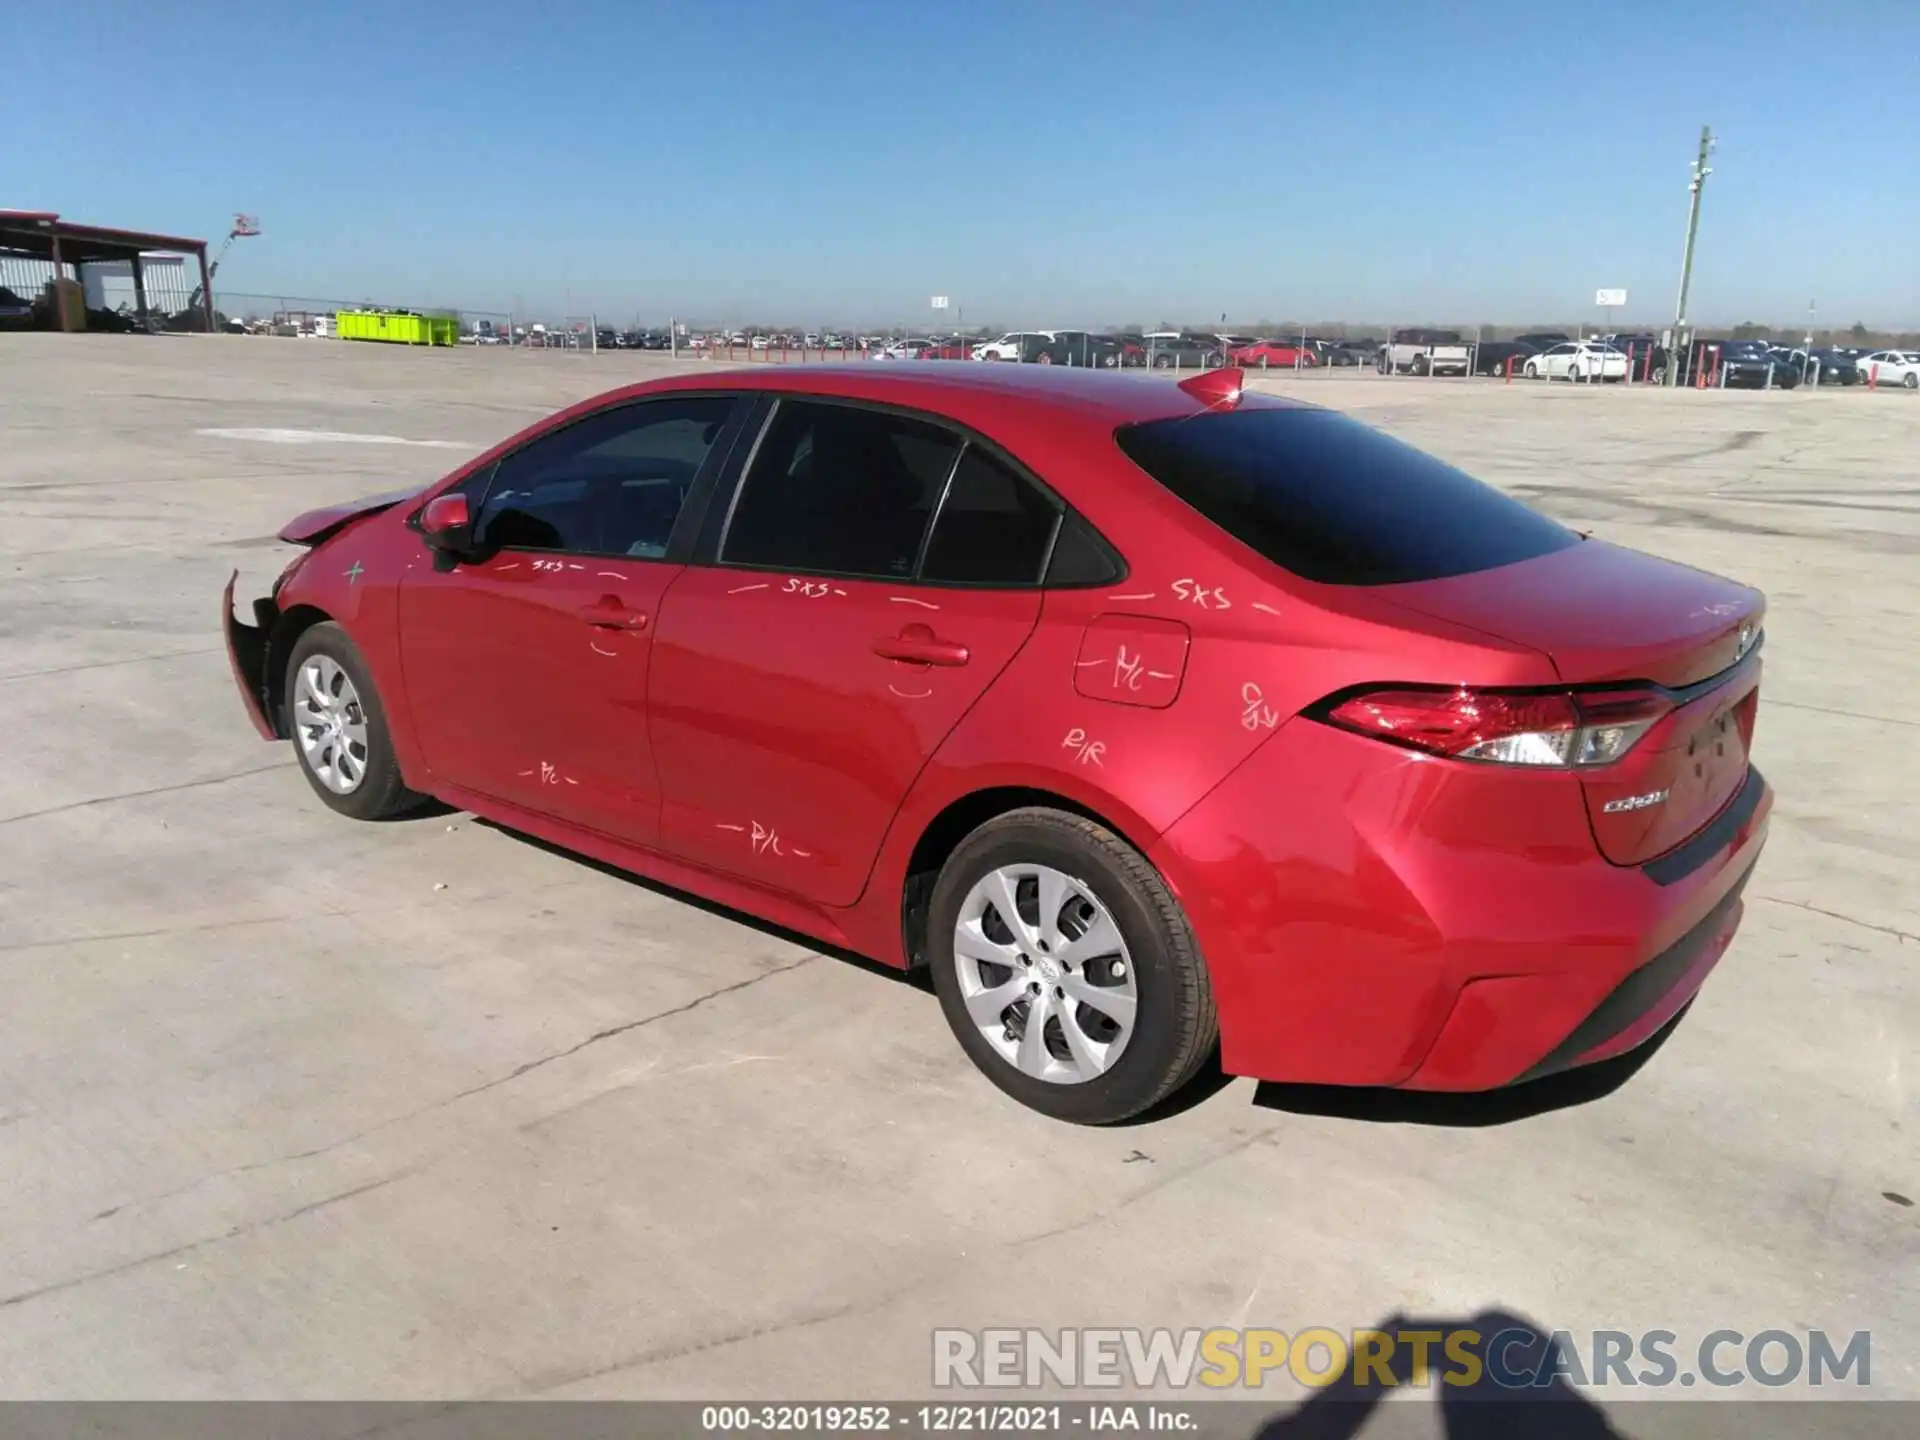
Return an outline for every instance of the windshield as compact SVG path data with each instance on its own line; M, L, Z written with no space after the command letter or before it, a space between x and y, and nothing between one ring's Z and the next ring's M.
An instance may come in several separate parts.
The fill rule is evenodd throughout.
M1402 583L1476 572L1526 560L1580 543L1578 535L1442 461L1337 413L1306 408L1257 408L1143 423L1118 430L1116 441L1131 460L1193 509L1270 561L1306 579L1330 584L1369 585Z

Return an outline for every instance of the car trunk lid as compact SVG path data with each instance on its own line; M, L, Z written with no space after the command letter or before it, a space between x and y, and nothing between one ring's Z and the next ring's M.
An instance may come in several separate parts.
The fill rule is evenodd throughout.
M1579 771L1596 842L1607 859L1619 864L1641 864L1683 843L1708 824L1736 796L1745 780L1756 715L1760 668L1757 650L1765 608L1760 592L1724 578L1600 541L1590 541L1519 563L1466 575L1381 588L1376 594L1410 610L1462 624L1545 653L1568 685L1599 694L1657 692L1671 707L1618 762Z

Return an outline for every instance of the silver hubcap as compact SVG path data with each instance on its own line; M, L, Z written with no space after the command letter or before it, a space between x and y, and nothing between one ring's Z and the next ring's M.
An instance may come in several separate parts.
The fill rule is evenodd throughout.
M1003 865L975 883L962 905L954 936L955 967L968 1015L995 1052L1025 1075L1052 1083L1075 1084L1096 1078L1117 1063L1133 1032L1138 1000L1134 965L1120 930L1105 906L1080 881L1045 865Z
M351 679L339 664L325 655L314 655L301 666L292 707L292 724L306 766L329 790L344 795L352 793L364 779L369 755L365 712Z

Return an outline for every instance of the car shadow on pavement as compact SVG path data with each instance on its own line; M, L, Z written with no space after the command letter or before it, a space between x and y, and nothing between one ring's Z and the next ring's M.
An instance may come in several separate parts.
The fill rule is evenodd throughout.
M1253 1433L1257 1440L1350 1440L1366 1430L1367 1440L1438 1435L1448 1440L1625 1440L1600 1407L1557 1374L1555 1342L1533 1322L1510 1312L1489 1309L1464 1320L1392 1315L1373 1328L1392 1338L1414 1331L1451 1339L1468 1330L1479 1337L1472 1350L1479 1363L1465 1368L1443 1351L1439 1338L1430 1344L1425 1380L1434 1397L1430 1402L1396 1403L1371 1424L1380 1403L1413 1382L1415 1346L1396 1342L1383 1361L1393 1384L1381 1383L1372 1369L1363 1383L1355 1377L1360 1365L1346 1364L1338 1377L1290 1411L1271 1418Z
M1688 1013L1691 1001L1640 1047L1612 1059L1492 1091L1465 1093L1261 1082L1252 1101L1256 1106L1303 1115L1448 1128L1474 1128L1505 1124L1602 1099L1624 1086L1657 1053Z

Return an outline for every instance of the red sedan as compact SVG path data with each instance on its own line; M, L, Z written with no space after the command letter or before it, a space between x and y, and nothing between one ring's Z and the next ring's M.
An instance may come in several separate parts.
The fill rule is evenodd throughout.
M1290 369L1314 367L1320 364L1319 356L1310 348L1295 341L1273 338L1234 348L1229 355L1235 364L1248 368Z
M959 1044L996 1085L1048 1115L1095 1124L1133 1116L1177 1090L1216 1048L1226 1072L1283 1081L1467 1091L1497 1087L1628 1051L1673 1021L1729 944L1768 820L1772 792L1751 764L1764 600L1753 588L1575 533L1461 472L1334 412L1241 391L1238 370L1167 381L1065 367L908 365L694 374L613 391L533 426L426 489L308 513L281 533L304 548L244 624L225 616L238 689L261 736L292 742L311 789L334 811L365 820L404 814L426 796L900 968L926 966Z

